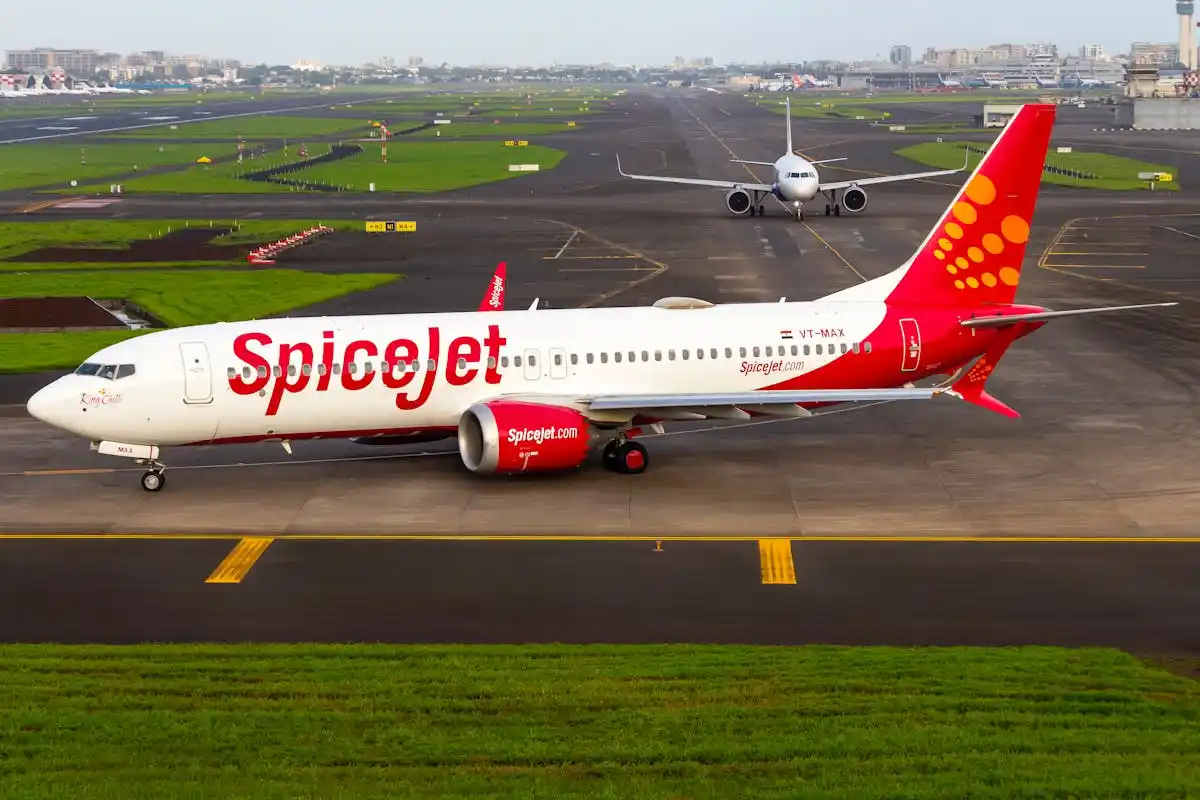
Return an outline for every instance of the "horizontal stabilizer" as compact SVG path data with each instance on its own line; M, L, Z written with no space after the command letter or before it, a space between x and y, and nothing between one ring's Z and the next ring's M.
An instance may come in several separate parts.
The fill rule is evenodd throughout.
M983 316L960 321L960 325L970 328L989 328L1002 327L1022 322L1042 321L1064 317L1144 309L1177 306L1177 301L1160 303L1107 307L1102 307L1057 311L1046 311L1020 314Z

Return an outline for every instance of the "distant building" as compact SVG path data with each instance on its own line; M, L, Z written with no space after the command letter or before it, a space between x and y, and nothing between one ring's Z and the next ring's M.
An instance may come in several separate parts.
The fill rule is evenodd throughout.
M1179 62L1179 48L1177 43L1134 42L1130 49L1129 59L1131 64L1142 66L1165 66L1169 67Z
M1088 61L1103 60L1107 59L1104 46L1100 44L1086 44L1081 47L1079 52L1080 58Z
M104 53L94 50L39 48L6 51L5 60L9 67L32 73L43 73L58 69L72 76L91 76L101 69L118 62L120 57L116 54Z
M890 63L897 66L907 67L911 65L912 61L912 50L910 46L906 45L891 46L890 57Z

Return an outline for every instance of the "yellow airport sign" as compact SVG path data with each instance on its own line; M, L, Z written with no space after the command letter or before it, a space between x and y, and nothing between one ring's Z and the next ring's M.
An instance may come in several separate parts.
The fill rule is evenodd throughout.
M1158 180L1161 182L1171 182L1173 179L1173 175L1170 173L1158 173Z
M517 145L515 140L507 140L504 142L504 146L508 147L512 147Z
M517 146L522 147L528 146L529 142L526 140L520 140L518 141L517 142Z
M365 231L369 233L388 232L414 232L416 229L416 221L366 221L365 226Z
M569 126L567 127L575 127L576 125L575 121L568 121L567 125Z

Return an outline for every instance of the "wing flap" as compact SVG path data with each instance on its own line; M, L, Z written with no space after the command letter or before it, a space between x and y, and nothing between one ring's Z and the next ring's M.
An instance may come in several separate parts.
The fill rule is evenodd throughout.
M849 389L779 390L727 393L620 395L598 396L587 401L588 409L599 411L617 411L650 410L662 408L725 407L748 409L810 403L872 402L906 400L928 400L945 391L937 388L890 388L886 389Z

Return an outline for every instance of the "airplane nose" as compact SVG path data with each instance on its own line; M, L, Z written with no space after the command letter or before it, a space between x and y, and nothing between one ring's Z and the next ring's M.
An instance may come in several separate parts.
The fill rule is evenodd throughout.
M27 402L26 407L29 414L40 421L50 424L54 424L50 418L53 414L53 410L54 403L50 389L52 388L48 386L41 389L31 396Z

